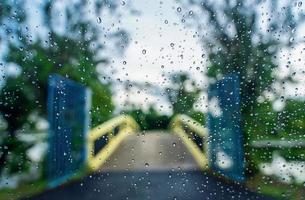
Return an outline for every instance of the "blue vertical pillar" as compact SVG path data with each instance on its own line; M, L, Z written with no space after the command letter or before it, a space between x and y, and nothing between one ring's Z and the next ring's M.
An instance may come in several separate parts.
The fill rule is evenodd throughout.
M238 76L234 74L230 75L226 76L221 80L210 86L208 91L209 109L208 117L209 139L209 160L211 169L232 180L237 181L244 181L244 159L243 136L241 128L240 93L240 85Z
M89 110L91 99L91 95L90 90L82 85L58 75L50 75L48 82L48 98L47 107L48 111L49 131L48 152L47 157L48 161L47 164L47 173L49 186L54 187L64 182L85 165L87 156L86 141L89 125Z

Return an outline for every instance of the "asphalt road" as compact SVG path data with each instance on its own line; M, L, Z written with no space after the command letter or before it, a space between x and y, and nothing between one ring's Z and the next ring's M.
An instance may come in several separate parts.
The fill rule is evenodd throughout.
M233 199L248 200L256 199L263 200L272 199L252 192L243 186L233 183L229 183L202 172L198 171L145 171L141 172L103 172L94 174L83 179L77 182L70 183L55 189L47 191L37 196L30 198L25 198L28 200L119 200L123 199L140 200L152 199L161 200L187 199L192 200L196 199L201 200L205 199L210 200L228 200Z

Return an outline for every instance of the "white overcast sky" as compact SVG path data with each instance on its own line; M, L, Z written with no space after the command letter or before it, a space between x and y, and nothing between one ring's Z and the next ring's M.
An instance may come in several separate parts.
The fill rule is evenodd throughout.
M122 57L116 54L108 51L113 59L111 63L108 67L108 74L114 80L119 79L124 81L128 80L143 83L148 82L161 87L165 87L168 83L168 76L175 71L187 71L197 82L203 88L207 86L207 81L203 74L206 69L206 60L201 55L205 53L198 39L195 28L187 27L182 23L177 8L181 6L174 0L161 1L147 0L135 0L125 3L121 3L118 10L121 15L119 19L112 13L107 12L100 16L102 20L101 24L97 22L97 26L106 26L109 30L126 29L130 36L130 42ZM305 89L301 86L305 84L305 48L304 43L296 46L289 51L283 49L278 58L280 70L278 74L281 77L285 76L290 73L296 72L296 76L300 83L288 86L283 92L287 96L305 96ZM127 93L120 84L114 84L115 101L120 108L124 108L124 102L129 101L141 106L146 107L153 103L162 111L169 113L168 102L157 94L150 94L151 90L143 91L132 90L131 93ZM39 34L45 34L40 18L42 18L38 11L40 6L40 0L27 0L27 9L31 16L31 26L34 32L37 29ZM297 32L299 38L305 40L305 26L302 26ZM205 97L201 97L199 109L206 110L206 104ZM130 14L130 9L126 9L129 5L140 14ZM14 67L4 70L12 73L18 68ZM286 64L289 59L292 67L286 69ZM61 7L64 1L58 1L57 7ZM299 9L304 9L305 5L304 3ZM183 10L181 13L188 12ZM100 70L105 71L104 67Z
M179 4L172 0L159 2L159 1L144 0L132 1L133 7L141 13L138 15L131 15L126 12L121 19L120 28L126 29L130 33L131 40L129 45L125 52L123 57L116 57L111 65L117 71L114 75L116 78L144 83L148 82L164 88L168 83L168 76L175 71L187 71L192 77L196 78L198 84L202 87L207 83L202 73L205 69L205 62L202 57L203 51L198 39L193 37L196 30L185 26L181 23L181 19L177 13L177 8ZM150 91L140 91L140 94L135 90L129 95L119 87L115 91L117 104L123 106L124 101L128 100L146 108L149 104L154 103L164 112L168 114L168 103L160 96L150 94Z
M132 1L133 7L140 12L140 15L132 15L123 12L119 27L125 29L130 33L131 41L123 57L116 57L111 66L115 69L116 73L114 73L115 77L121 80L128 80L142 82L150 82L161 87L167 84L162 74L168 75L174 71L185 71L189 72L201 87L206 87L207 81L203 73L206 69L206 61L201 56L204 52L202 45L194 35L197 30L187 27L182 23L177 8L181 6L174 0L162 1L142 0ZM291 50L283 49L278 56L279 71L277 76L283 77L296 71L296 78L300 83L293 85L287 85L286 89L282 91L285 96L292 97L305 97L305 89L301 86L305 84L305 48L304 43L295 46ZM155 95L150 95L148 91L133 91L129 95L117 85L115 100L123 108L123 102L127 100L146 108L151 103L155 103L163 112L168 112L168 103L161 98ZM199 109L206 111L206 94L202 95L199 105ZM299 39L305 38L305 26L301 26L297 35ZM290 68L285 67L289 59L292 63ZM305 9L303 4L300 9ZM125 60L126 64L122 64ZM183 60L180 56L183 55Z

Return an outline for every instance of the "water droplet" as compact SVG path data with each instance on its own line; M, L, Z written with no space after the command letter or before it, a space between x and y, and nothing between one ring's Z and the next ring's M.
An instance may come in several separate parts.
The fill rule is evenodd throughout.
M99 25L102 21L100 17L97 17L97 23L99 23Z
M182 11L181 7L178 7L177 10L177 12L181 12Z
M168 20L165 20L164 23L167 24L168 24Z
M142 54L146 54L146 50L144 48L142 51Z
M302 2L300 2L302 1L298 2L298 7L301 7L302 6Z
M145 163L145 166L146 168L149 167L149 163Z
M123 61L123 64L126 65L128 63L125 61Z
M291 42L294 42L294 37L292 37L288 40Z

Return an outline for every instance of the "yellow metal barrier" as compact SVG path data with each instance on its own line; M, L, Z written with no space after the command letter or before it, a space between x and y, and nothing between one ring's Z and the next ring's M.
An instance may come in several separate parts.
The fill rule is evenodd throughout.
M123 115L112 119L96 127L89 132L87 144L88 152L88 165L90 170L98 170L115 150L119 145L124 138L130 134L136 133L139 129L139 127L135 120L131 116ZM106 145L95 155L94 149L96 141L102 137L108 135L108 141ZM115 129L119 132L114 136Z
M170 126L170 128L174 134L177 134L182 140L188 149L194 157L196 161L199 165L202 170L206 170L208 168L208 164L207 151L208 153L207 144L208 133L207 129L200 125L200 123L191 118L186 115L178 115L171 121ZM202 144L202 145L201 149L193 140L194 136L195 133L197 137L199 136L201 140ZM189 133L186 129L190 130L193 135Z

